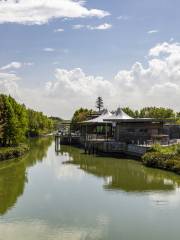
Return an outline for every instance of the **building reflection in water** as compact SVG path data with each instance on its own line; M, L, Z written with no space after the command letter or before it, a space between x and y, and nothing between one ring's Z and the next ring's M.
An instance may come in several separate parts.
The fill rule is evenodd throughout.
M134 160L97 157L90 155L86 155L82 153L78 150L74 148L70 148L63 146L61 151L69 151L69 155L74 159L69 161L64 162L64 164L71 164L79 166L79 168L87 172L96 176L104 179L104 189L107 190L116 191L120 190L128 192L141 192L172 191L179 187L180 183L180 177L174 174L156 169L151 169L144 166L141 163Z

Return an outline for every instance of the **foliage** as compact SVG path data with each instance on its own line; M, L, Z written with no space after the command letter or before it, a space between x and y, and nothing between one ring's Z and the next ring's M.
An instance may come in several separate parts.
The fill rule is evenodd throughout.
M16 147L4 147L0 148L0 161L4 161L4 160L16 158L21 156L24 155L25 152L29 150L29 149L28 145L24 144L20 145Z
M135 111L129 108L130 107L128 107L122 108L123 111L131 117L136 118L140 117L139 116L139 112L137 110Z
M50 119L51 119L53 123L53 128L56 129L54 130L59 129L60 126L63 121L64 120L58 117L52 117L51 115Z
M145 154L142 158L143 164L149 167L158 168L166 170L169 170L174 172L180 174L180 146L178 143L177 145L167 146L169 147L164 147L157 145L153 146L150 150L150 151Z
M124 112L125 112L130 116L134 118L150 118L167 119L175 119L176 115L176 114L172 109L160 107L147 107L143 108L140 110L133 110L128 107L124 108L123 107Z
M99 96L96 101L96 107L99 111L100 112L103 108L104 106L102 97Z
M43 114L42 112L37 112L33 110L29 109L27 110L28 116L28 130L27 134L32 137L42 135L47 133L53 130L54 127L53 122L51 119L44 115Z
M81 108L77 110L76 110L74 114L72 119L72 123L75 124L88 120L88 116L92 114L93 112L93 110L86 109L82 108Z
M149 151L150 152L158 152L164 154L179 154L180 152L180 144L176 144L168 146L165 147L160 145L161 144L154 144Z
M54 124L53 120L44 115L43 113L34 111L30 109L26 109L25 105L17 103L11 96L7 96L2 94L0 96L0 146L15 146L24 141L27 135L28 136L37 136L41 134L45 134L53 130Z

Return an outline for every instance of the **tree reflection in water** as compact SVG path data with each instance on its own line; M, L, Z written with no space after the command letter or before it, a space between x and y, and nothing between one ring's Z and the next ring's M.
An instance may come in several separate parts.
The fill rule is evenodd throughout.
M17 201L18 198L23 194L25 186L25 184L28 180L27 175L27 169L43 159L46 155L48 147L51 145L53 139L49 137L48 138L44 138L34 139L30 141L31 149L29 153L28 153L22 158L10 161L0 163L0 215L4 215L7 211L13 207Z

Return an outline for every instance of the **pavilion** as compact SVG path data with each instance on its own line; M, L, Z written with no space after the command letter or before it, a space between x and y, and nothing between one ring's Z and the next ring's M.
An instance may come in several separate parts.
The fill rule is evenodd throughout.
M104 109L101 114L97 117L80 123L81 127L81 135L82 139L88 140L93 139L107 139L112 138L112 123L108 121L103 120L106 119L108 119L114 115L106 109Z
M109 110L104 110L101 115L93 119L88 120L81 123L81 137L83 140L100 139L107 141L112 139L118 142L123 142L129 144L151 144L157 142L159 142L163 144L167 143L169 139L168 135L163 135L163 129L164 121L160 119L144 118L132 118L127 114L119 107L114 113L107 111Z
M120 108L118 108L116 112L111 116L108 116L110 117L104 119L105 122L110 122L115 130L114 131L114 139L117 141L128 143L139 144L151 144L157 142L164 144L166 143L167 144L169 140L169 136L163 134L163 130L164 120L160 119L146 118L133 118L129 116Z

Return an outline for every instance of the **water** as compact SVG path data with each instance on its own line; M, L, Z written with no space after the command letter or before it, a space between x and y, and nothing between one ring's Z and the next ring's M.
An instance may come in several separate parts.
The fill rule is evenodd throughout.
M168 172L146 168L136 161L124 159L101 158L85 155L79 149L68 147L62 147L58 155L55 151L54 139L48 138L31 141L32 149L23 159L0 163L0 240L101 240L99 239L108 240L150 240L154 239L163 240L175 240L179 239L180 233L179 223L180 215L180 177Z

